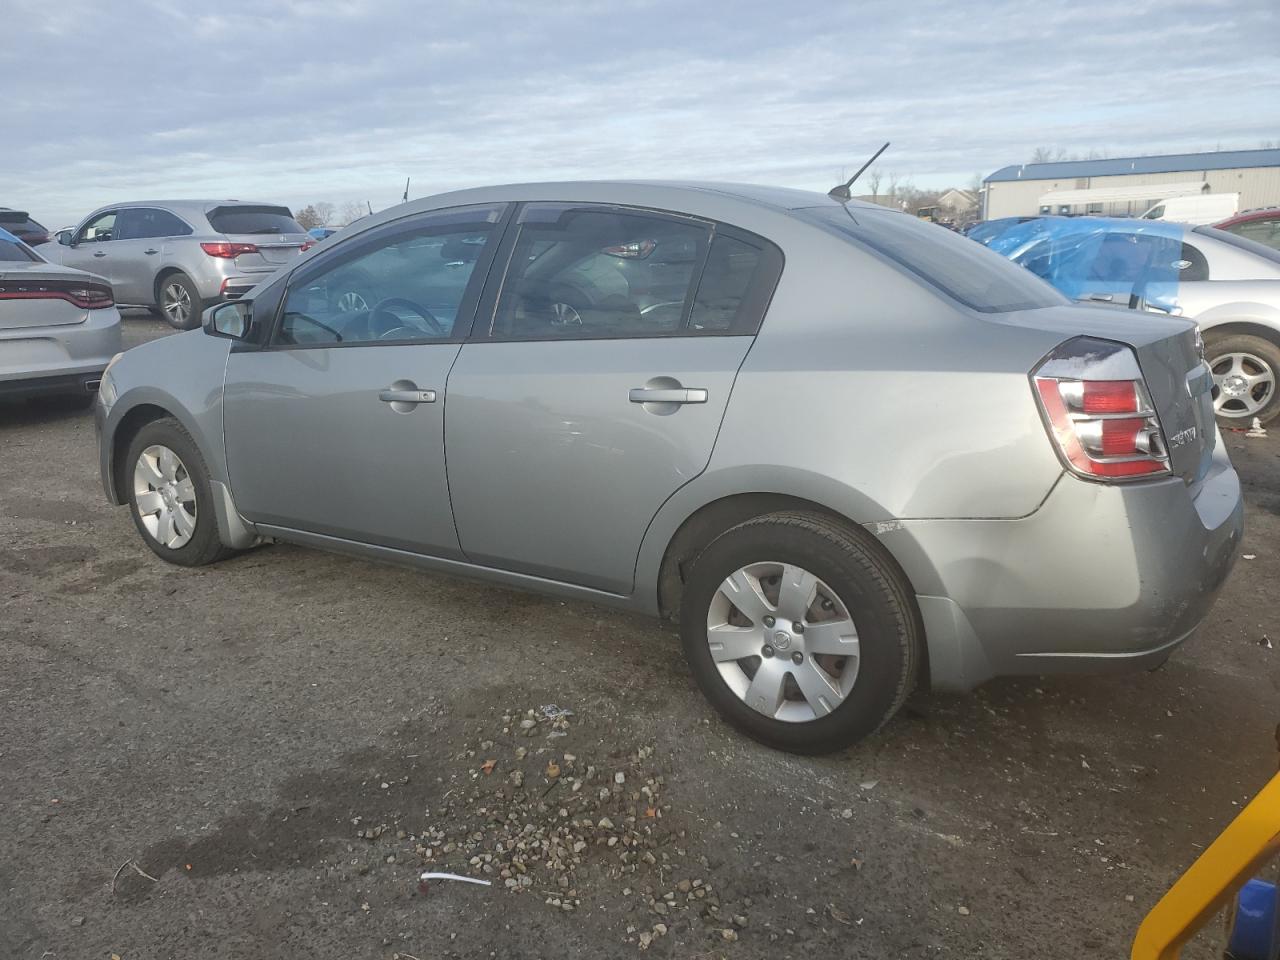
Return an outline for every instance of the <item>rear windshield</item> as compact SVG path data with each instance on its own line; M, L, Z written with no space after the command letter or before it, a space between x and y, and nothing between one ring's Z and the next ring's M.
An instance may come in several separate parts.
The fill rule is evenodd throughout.
M1223 230L1212 227L1202 226L1194 228L1195 233L1211 237L1220 242L1251 253L1263 258L1273 263L1280 264L1280 251L1248 238Z
M294 220L288 207L236 205L214 208L208 212L208 218L215 231L225 234L302 234L306 231Z
M982 245L937 225L923 222L895 211L853 207L842 208L834 206L796 210L797 215L842 236L852 239L911 272L951 298L972 309L983 312L1006 312L1060 305L1068 302L1061 294L1032 274Z
M0 262L39 262L40 258L32 252L21 242L16 237L0 228Z

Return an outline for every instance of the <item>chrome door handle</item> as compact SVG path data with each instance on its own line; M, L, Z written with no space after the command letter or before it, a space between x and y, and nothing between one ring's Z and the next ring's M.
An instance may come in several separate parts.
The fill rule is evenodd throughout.
M708 390L701 388L632 388L629 392L629 400L633 403L661 403L694 404L706 403L708 399Z
M388 403L407 403L411 404L426 403L432 403L436 401L436 392L432 390L386 389L379 392L379 400Z
M152 248L144 251L144 254L149 255L153 255L159 252L157 249Z
M103 252L94 252L93 257L97 258L101 258L107 255Z

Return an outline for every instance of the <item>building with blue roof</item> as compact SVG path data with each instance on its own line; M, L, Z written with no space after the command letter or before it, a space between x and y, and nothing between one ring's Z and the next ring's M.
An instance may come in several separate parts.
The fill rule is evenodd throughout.
M1196 194L1236 194L1238 210L1280 205L1280 149L1256 149L1201 153L1032 163L1003 167L984 179L982 203L983 219L1044 214L1091 214L1111 216L1138 216L1163 199Z

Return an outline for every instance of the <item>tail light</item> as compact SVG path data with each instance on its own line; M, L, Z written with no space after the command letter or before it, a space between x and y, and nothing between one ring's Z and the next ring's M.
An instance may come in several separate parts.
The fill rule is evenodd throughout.
M300 254L306 252L310 249L315 246L317 241L313 240L306 240L301 246L299 252Z
M1075 475L1103 480L1148 478L1169 473L1167 446L1138 362L1131 348L1122 344L1082 337L1063 344L1052 352L1032 374L1034 388L1048 429L1062 459Z
M231 242L221 241L223 242L205 242L200 244L203 251L209 256L221 258L235 258L242 254L250 254L259 252L256 244Z
M68 302L82 309L100 309L114 306L113 290L109 285L75 280L7 280L0 282L0 300L60 300Z

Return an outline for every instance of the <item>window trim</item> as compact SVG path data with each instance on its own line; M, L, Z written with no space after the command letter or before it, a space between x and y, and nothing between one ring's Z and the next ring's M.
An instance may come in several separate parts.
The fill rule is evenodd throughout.
M644 206L610 202L538 200L521 202L513 214L507 232L495 253L501 269L492 269L478 306L468 343L520 343L577 342L756 336L766 316L785 267L785 255L777 245L763 236L723 222L682 212ZM647 216L707 227L706 239L697 261L687 294L680 327L664 332L614 333L595 335L517 337L493 335L498 307L506 290L514 255L525 213L531 207L558 207ZM752 311L747 313L748 321L738 329L698 331L689 327L697 292L701 287L712 244L720 234L758 249L763 258L743 299L752 305Z
M416 346L465 343L472 331L478 306L498 251L506 237L515 205L508 202L481 202L414 213L374 226L339 243L329 250L297 267L285 278L283 291L268 323L264 324L263 342L249 349L269 352L390 346ZM497 210L498 218L493 223L492 238L476 262L463 293L454 325L454 335L446 338L354 341L289 344L275 341L283 321L284 309L292 289L342 264L355 260L385 244L387 237L418 232L423 221L438 215L458 213L468 210ZM459 332L460 322L465 316L465 332Z

